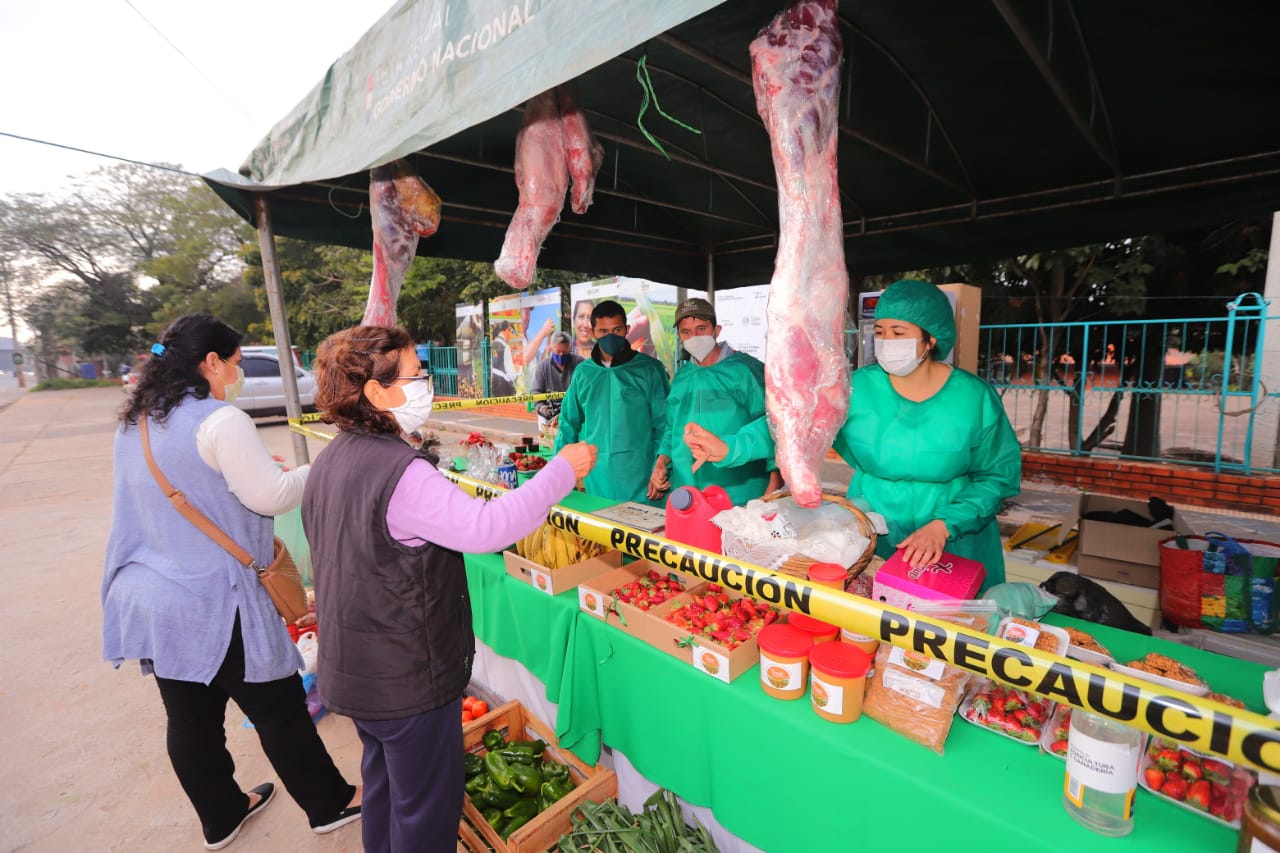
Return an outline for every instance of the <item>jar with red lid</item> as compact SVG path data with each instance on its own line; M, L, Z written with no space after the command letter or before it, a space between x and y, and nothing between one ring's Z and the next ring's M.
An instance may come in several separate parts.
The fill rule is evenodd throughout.
M826 643L813 646L809 653L811 706L819 716L832 722L849 723L857 720L861 715L867 674L872 662L870 655L847 643Z
M831 642L836 640L840 630L838 626L818 620L804 614L792 612L788 617L787 624L810 635L814 644Z
M819 562L809 566L806 571L807 578L813 583L843 591L847 572L845 568L837 564Z
M808 654L813 644L810 635L784 623L774 623L762 629L757 636L759 652L761 686L766 694L781 700L792 700L800 698L804 695L808 678Z

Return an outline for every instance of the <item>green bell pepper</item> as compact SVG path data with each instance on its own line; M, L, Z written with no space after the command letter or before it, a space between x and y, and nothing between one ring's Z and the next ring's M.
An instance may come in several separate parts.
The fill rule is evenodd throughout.
M473 753L468 753L464 755L464 774L467 779L483 774L485 770L483 759L480 756Z
M506 748L497 751L508 763L513 765L517 763L528 766L534 766L538 761L537 757L530 752Z
M531 799L522 799L513 805L503 810L503 815L508 818L513 818L524 817L528 819L537 815L537 804L535 800Z
M482 742L486 749L491 751L503 748L507 742L499 730L490 730L482 737Z
M489 776L497 787L508 790L512 788L512 772L510 766L500 753L491 750L484 757L485 766Z
M532 817L517 817L509 820L500 831L501 838L505 841L518 829L530 821Z
M543 761L541 769L545 778L550 779L557 779L568 780L569 776L569 769L567 765L562 764L552 761L547 760Z
M483 812L484 817L491 827L497 830L499 825L504 821L502 813L499 809L491 808Z
M482 770L481 774L466 780L464 787L465 792L470 795L476 794L484 789L488 780Z
M545 741L540 739L531 741L524 740L520 741L512 741L508 743L506 748L516 750L526 751L536 756L541 756L547 747Z
M512 773L512 787L517 791L524 793L536 793L543 780L543 775L537 768L519 763L511 763L509 766Z
M476 807L483 810L492 808L503 809L510 807L520 800L520 796L513 791L507 791L495 788L482 789L473 796L472 800Z

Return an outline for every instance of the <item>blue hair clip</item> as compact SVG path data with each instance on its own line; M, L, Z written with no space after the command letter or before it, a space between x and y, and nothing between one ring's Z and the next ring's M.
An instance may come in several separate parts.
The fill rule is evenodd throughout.
M150 349L151 353L158 357L163 356L166 350L165 345L158 343L154 343Z

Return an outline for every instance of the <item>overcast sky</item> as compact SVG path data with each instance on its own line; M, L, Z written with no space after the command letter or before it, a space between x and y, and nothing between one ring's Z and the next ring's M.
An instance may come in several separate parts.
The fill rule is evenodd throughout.
M224 167L234 172L251 149L322 77L328 67L392 6L391 0L23 0L1 0L0 11L0 131L143 161L178 163L196 173ZM0 136L0 195L18 192L54 192L68 184L68 178L114 162Z

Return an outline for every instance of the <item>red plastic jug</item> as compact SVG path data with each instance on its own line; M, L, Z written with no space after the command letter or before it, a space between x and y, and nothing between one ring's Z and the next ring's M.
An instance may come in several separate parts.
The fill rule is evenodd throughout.
M722 541L721 530L710 520L718 513L733 506L732 501L722 487L713 485L701 490L686 486L675 489L667 499L665 537L714 553L722 553Z

